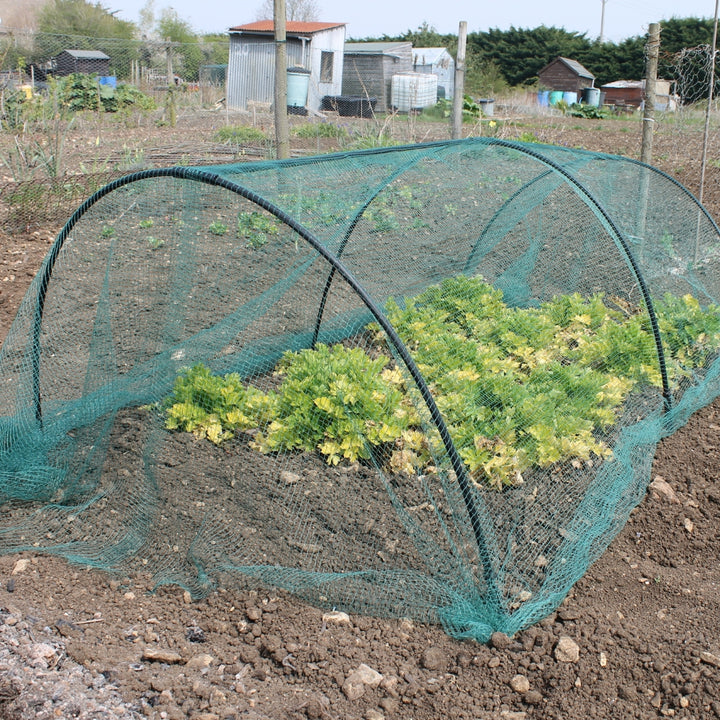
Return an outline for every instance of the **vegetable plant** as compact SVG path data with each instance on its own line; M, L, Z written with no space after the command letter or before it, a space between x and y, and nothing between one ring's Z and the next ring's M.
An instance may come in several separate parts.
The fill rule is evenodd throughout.
M622 300L598 293L588 298L575 294L558 296L536 307L522 308L505 305L502 293L479 278L451 278L413 298L387 304L386 313L426 380L473 481L499 488L520 483L529 470L612 457L608 438L629 395L638 388L662 386L653 333L646 313ZM432 472L434 451L441 451L439 436L423 426L412 398L417 394L393 360L380 327L372 324L367 329L374 345L367 351L338 345L285 353L276 370L279 386L266 392L242 381L237 375L213 376L205 366L192 367L179 377L166 406L168 428L192 431L219 443L240 431L251 431L251 447L267 454L292 450L319 451L332 464L374 458L398 473ZM714 306L703 309L695 298L666 296L653 302L667 350L668 377L674 386L718 353L720 346L720 309Z
M259 249L267 243L270 236L275 236L279 234L279 225L277 221L257 211L241 212L238 216L238 237L247 240L247 245L255 249Z
M218 236L222 236L227 234L229 228L226 224L220 221L214 221L209 225L208 229L211 234Z

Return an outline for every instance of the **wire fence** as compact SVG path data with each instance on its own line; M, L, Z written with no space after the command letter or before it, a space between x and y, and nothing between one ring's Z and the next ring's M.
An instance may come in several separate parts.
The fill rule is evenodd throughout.
M674 98L674 106L672 112L663 113L660 119L667 133L673 140L676 152L686 158L688 163L697 167L697 176L693 181L691 189L699 198L703 198L710 182L717 182L707 178L705 172L706 163L716 167L720 166L720 158L717 151L720 141L720 105L718 101L718 79L717 53L709 44L686 48L674 54L661 54L660 71L671 81Z
M65 76L74 72L95 74L100 77L113 77L117 82L132 84L147 92L165 89L171 85L180 86L189 91L224 87L229 50L229 41L181 43L143 39L97 38L6 29L0 37L0 80L3 87L42 85L52 78Z
M12 220L14 226L27 224L26 213L67 213L112 175L137 169L138 160L148 160L152 147L136 147L114 152L113 158L87 159L81 173L68 181L62 159L68 155L64 142L83 122L88 126L94 121L73 118L73 111L95 111L98 118L110 112L127 125L146 123L174 125L177 114L204 113L210 127L233 123L260 126L253 102L245 114L229 115L224 101L230 63L230 39L209 42L183 43L51 34L4 28L0 38L0 117L4 138L0 144L0 210L2 223ZM707 184L717 182L713 172L707 180L700 166L720 167L715 148L720 147L720 114L715 52L705 44L672 54L661 52L659 76L670 81L672 102L656 116L656 127L669 139L674 153L682 156L693 170L687 186L702 198ZM254 153L239 143L228 145L202 143L199 134L188 131L188 137L173 140L177 153L157 160L166 164L226 162ZM513 118L556 112L539 106L535 91L516 91L508 98L498 98L495 105L499 123L492 131L510 139L522 133L521 120L513 127ZM272 156L272 118L261 127L265 136L250 143L267 157ZM377 136L384 136L388 119L374 118L379 128ZM478 121L471 135L489 131ZM425 139L413 136L408 142ZM58 88L64 82L63 96Z

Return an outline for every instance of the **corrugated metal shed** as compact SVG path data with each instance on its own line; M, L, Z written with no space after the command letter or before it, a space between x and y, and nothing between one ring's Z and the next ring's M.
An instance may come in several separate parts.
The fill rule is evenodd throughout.
M270 19L230 28L230 43L226 95L228 107L232 109L247 109L248 102L272 103L274 96L275 55L274 26ZM323 95L339 95L341 91L343 65L343 48L345 36L345 23L299 22L288 21L286 27L288 67L301 67L311 70L306 108L319 111Z
M366 43L345 43L342 88L343 95L373 97L377 99L375 110L382 112L386 111L390 105L391 84L393 75L412 72L412 44L408 42L370 42Z
M641 108L644 100L645 80L619 80L603 85L600 89L604 92L604 104L611 105ZM671 82L667 80L657 79L655 91L656 95L655 110L675 110L677 98L671 93Z
M438 78L438 94L444 93L444 97L449 99L453 97L455 64L454 60L445 47L438 48L413 48L413 68L414 72L435 74Z

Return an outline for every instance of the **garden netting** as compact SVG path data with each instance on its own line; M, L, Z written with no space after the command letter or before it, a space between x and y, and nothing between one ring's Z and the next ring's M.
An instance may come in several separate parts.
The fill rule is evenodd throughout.
M688 191L666 174L631 159L562 147L475 138L279 161L147 170L113 182L88 199L67 221L23 301L0 354L0 551L49 553L117 574L151 572L157 584L179 584L198 598L218 587L279 587L322 607L441 623L451 635L486 640L494 630L512 634L551 613L615 536L646 491L656 444L718 395L720 234L713 220Z

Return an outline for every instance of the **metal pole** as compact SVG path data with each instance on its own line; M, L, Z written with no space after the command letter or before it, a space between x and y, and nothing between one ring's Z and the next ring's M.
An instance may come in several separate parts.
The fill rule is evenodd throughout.
M464 81L467 35L467 21L460 21L459 26L457 55L455 66L453 100L452 125L452 139L460 139L462 136L462 124L463 118L462 114L464 97Z
M712 47L710 75L708 91L708 98L705 119L702 151L701 168L700 185L698 199L702 204L704 191L704 185L707 157L707 147L708 143L711 108L714 97L715 69L717 46L718 12L718 8L719 2L716 0L715 5Z
M287 57L286 34L286 5L285 0L274 0L274 32L276 48L275 57L274 115L275 123L276 149L277 158L282 159L289 158L289 127L287 113Z

